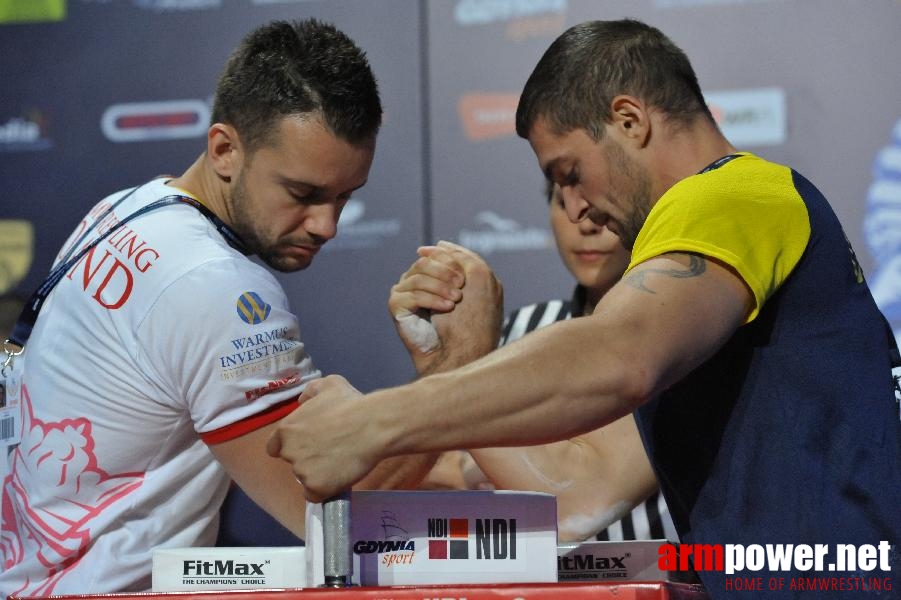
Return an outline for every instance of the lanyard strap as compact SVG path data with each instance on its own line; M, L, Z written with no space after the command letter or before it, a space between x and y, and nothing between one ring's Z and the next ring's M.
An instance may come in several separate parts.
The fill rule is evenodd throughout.
M718 159L706 167L702 170L697 173L702 174L717 169L727 163L743 155L739 153L732 154L726 155Z
M9 337L4 345L8 355L7 363L15 356L21 354L37 320L39 312L50 293L67 272L103 240L132 220L151 211L174 204L186 204L195 208L213 224L229 245L244 254L249 253L237 234L215 215L212 211L195 199L184 195L170 195L159 199L141 208L114 224L101 235L76 252L75 249L99 223L103 221L123 200L133 194L138 188L134 188L94 220L91 226L83 233L64 258L50 273L44 281L32 295L24 307ZM19 346L18 351L10 347L10 343Z

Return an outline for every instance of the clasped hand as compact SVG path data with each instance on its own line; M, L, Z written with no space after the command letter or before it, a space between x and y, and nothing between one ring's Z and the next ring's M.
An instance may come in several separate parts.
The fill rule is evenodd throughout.
M441 241L436 245L418 248L418 258L391 289L388 305L399 335L409 353L419 374L424 375L461 366L491 351L497 346L503 314L503 291L500 282L485 261L475 252L451 242Z
M442 241L436 245L419 248L419 257L391 290L388 307L420 376L455 368L482 356L495 348L499 339L503 310L503 287L484 260L475 253L458 245ZM380 405L394 401L405 405L404 387L383 390L364 396L341 376L333 375L308 383L299 397L300 407L281 421L267 444L267 454L289 462L309 501L321 502L347 489L365 477L382 460L394 455L389 440L402 438L403 410L393 419L378 418ZM404 326L403 318L413 315L420 319L415 327Z

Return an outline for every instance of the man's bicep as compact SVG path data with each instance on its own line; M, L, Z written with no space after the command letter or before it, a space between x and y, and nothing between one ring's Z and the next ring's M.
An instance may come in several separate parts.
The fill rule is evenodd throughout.
M210 450L238 486L259 506L302 540L304 536L305 503L302 486L297 481L289 463L269 456L266 451L266 445L278 422L276 421L238 437L219 443L209 445Z
M597 306L594 316L611 320L628 350L635 360L653 373L657 393L682 378L717 351L745 320L753 305L751 292L740 278L730 267L702 255L682 253L671 253L648 260L632 268Z

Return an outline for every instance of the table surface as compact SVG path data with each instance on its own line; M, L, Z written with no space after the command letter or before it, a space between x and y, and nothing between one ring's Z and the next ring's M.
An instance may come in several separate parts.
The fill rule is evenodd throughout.
M633 582L609 583L562 582L558 583L441 585L431 586L410 586L290 589L267 590L154 592L87 595L49 596L53 599L144 600L340 600L346 599L391 600L575 600L585 599L589 600L707 600L708 596L699 585L664 582ZM25 600L24 597L11 596L9 600Z

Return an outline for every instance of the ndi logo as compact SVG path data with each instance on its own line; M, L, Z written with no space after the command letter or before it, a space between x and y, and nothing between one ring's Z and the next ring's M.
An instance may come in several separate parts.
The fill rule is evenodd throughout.
M509 560L516 560L516 519L474 519L475 533L476 559ZM429 518L427 522L427 529L430 559L469 559L469 519Z
M430 518L427 522L427 530L430 559L467 559L469 555L469 532L468 519L451 518Z

